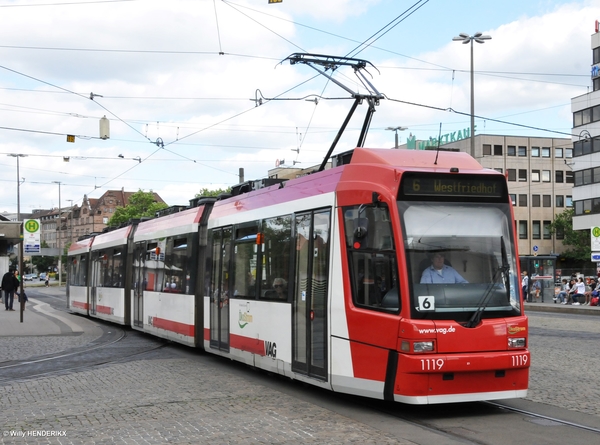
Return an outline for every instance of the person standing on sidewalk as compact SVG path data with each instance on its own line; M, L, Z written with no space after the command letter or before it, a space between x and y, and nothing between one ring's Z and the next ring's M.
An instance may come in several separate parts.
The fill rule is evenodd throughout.
M4 297L5 307L7 311L14 311L13 307L14 295L15 292L18 288L19 282L15 275L16 275L16 271L11 269L3 276L1 286L4 293Z

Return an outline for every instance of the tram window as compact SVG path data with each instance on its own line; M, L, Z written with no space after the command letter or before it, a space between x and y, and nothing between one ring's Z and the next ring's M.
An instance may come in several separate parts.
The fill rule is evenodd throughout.
M234 282L233 297L248 297L255 298L256 294L256 281L258 258L258 249L259 245L257 244L258 226L254 224L249 227L238 227L235 232L234 253Z
M164 266L165 252L164 254L165 241L159 242L148 242L146 249L146 253L144 261L144 290L151 291L163 291L162 287L164 274Z
M289 296L290 280L289 278L291 250L291 226L292 220L290 215L283 216L264 220L262 227L263 240L262 247L262 269L260 277L260 298L270 300L287 301Z
M167 250L165 258L165 278L164 291L174 293L190 293L190 278L188 270L188 260L189 254L187 237L171 239L167 243Z
M346 234L346 242L349 255L350 277L352 284L353 301L356 306L380 310L393 311L398 311L400 307L397 278L397 266L396 262L393 232L389 216L389 210L386 205L381 204L376 207L371 206L361 207L359 216L359 206L344 208L344 226ZM355 231L359 226L366 230L366 234L364 234L356 240Z

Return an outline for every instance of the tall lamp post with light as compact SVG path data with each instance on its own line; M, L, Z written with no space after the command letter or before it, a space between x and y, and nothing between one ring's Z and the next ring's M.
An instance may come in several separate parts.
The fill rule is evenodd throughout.
M403 131L407 129L409 127L398 126L396 127L387 127L386 130L393 131L395 131L395 147L393 147L397 149L399 147L398 132L399 131Z
M20 179L19 160L20 157L25 157L28 155L22 154L18 154L12 153L7 155L16 158L17 164L17 221L21 223L20 228L21 242L19 243L18 270L21 278L19 283L20 291L20 295L23 295L23 282L24 278L23 269L23 263L24 249L23 245L24 241L23 232L23 225L21 220L20 205L20 187L21 183ZM23 320L24 300L19 297L20 307L20 321L22 324Z
M488 35L483 35L480 31L471 36L465 33L460 33L459 36L453 37L452 41L462 41L463 44L471 43L470 54L470 90L471 99L470 97L471 105L471 122L470 137L471 143L470 152L471 156L475 156L474 123L474 75L473 52L473 41L482 44L487 40L490 40L492 37Z
M58 258L59 287L62 282L62 260L61 237L61 232L62 226L61 215L62 211L61 206L61 181L52 181L52 183L58 184L59 196L58 224L57 228L58 228L57 242L59 255Z

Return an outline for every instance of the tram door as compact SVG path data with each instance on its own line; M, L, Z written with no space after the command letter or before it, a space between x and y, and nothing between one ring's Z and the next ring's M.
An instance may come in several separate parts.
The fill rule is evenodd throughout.
M145 285L144 270L146 251L145 243L141 243L136 246L134 254L133 275L133 326L143 327L143 294Z
M229 305L230 259L232 229L229 227L222 229L215 229L212 233L212 260L211 275L210 298L210 347L225 351L229 351L229 335L230 331L229 322Z
M97 252L92 252L92 260L91 281L89 301L89 311L90 315L96 315L97 301L97 291L98 283L100 282L102 270L100 262L103 256Z
M296 227L295 290L293 302L293 371L324 379L327 375L327 295L329 275L330 210L305 213L296 215Z

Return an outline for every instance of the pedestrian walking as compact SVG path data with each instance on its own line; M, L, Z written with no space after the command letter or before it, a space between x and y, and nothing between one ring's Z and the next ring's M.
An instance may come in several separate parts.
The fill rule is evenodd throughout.
M6 273L4 274L1 285L4 295L5 310L10 311L14 311L13 307L14 297L14 293L18 288L19 282L16 276L17 272L18 271L11 269Z

